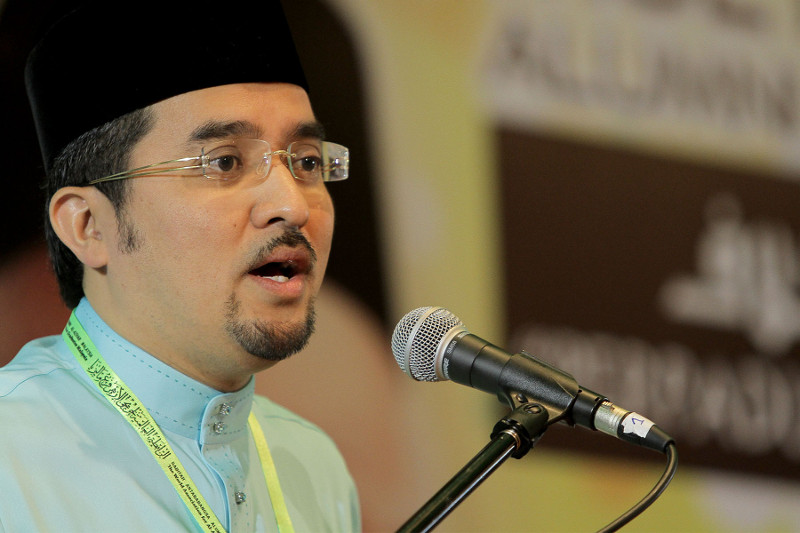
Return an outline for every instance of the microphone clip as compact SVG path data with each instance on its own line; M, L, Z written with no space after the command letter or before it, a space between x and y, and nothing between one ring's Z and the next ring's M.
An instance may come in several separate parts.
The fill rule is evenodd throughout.
M538 403L528 402L519 405L495 424L490 438L495 439L501 434L507 434L514 438L516 445L512 457L519 459L525 456L538 441L544 433L548 426L549 417L547 409Z

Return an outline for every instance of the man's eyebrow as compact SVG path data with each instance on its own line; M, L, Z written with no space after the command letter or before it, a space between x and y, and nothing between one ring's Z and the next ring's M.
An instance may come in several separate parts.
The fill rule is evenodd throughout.
M314 121L300 123L290 135L290 139L300 139L309 138L321 140L325 140L325 131L323 126L320 122Z
M254 123L247 121L238 121L224 122L211 120L194 129L190 134L188 138L189 142L203 141L233 137L238 137L261 138L262 132L260 128Z
M188 138L189 143L234 137L261 138L263 132L259 126L249 121L236 121L224 122L211 120L194 129L190 134ZM317 121L299 123L288 136L290 140L303 139L314 139L325 140L325 131L323 125Z

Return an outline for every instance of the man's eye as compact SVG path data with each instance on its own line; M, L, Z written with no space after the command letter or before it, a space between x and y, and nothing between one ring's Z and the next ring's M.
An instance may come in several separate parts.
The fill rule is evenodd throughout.
M226 146L209 151L207 155L207 166L205 170L206 177L217 179L231 180L239 178L244 172L245 167L243 154L236 147Z
M298 163L303 172L313 172L317 170L321 165L321 161L319 157L313 156L309 156L299 159Z
M241 167L242 163L238 157L231 155L227 155L212 159L210 163L213 168L222 172L230 172L235 170Z

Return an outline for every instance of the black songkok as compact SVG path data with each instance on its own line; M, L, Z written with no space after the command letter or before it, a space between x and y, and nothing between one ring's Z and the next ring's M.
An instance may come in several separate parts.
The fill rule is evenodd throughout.
M61 151L80 135L123 115L173 96L200 89L235 83L260 82L287 82L309 89L279 0L101 0L77 9L54 25L29 55L26 71L26 84L46 171Z

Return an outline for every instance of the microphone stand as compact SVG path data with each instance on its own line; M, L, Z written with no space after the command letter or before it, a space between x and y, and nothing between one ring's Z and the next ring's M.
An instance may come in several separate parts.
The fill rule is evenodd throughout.
M535 403L526 403L517 407L494 426L489 443L412 517L398 529L398 533L425 532L430 531L473 491L483 481L511 456L521 458L535 445L548 426L548 411L542 406Z

